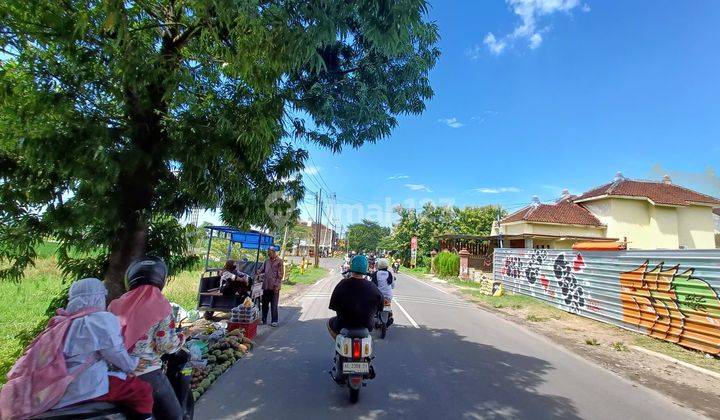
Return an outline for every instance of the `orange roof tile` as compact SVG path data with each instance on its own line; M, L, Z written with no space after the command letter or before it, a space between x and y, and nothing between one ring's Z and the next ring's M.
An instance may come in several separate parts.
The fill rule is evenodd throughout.
M591 213L586 209L580 205L573 203L568 199L564 199L552 204L542 204L538 203L532 204L504 218L500 223L507 223L519 221L581 225L602 227L602 223Z
M720 200L710 196L696 192L687 188L669 183L648 181L639 181L621 178L613 182L601 186L591 190L577 197L575 201L599 197L604 195L617 196L644 197L650 199L653 203L658 204L686 206L695 203L700 203L720 206Z

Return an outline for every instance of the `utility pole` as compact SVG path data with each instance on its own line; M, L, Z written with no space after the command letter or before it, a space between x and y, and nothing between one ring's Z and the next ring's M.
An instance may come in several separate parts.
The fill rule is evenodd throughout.
M314 266L319 268L319 248L320 232L322 209L322 190L320 189L316 196L316 218L315 220L316 224L315 228L314 260Z

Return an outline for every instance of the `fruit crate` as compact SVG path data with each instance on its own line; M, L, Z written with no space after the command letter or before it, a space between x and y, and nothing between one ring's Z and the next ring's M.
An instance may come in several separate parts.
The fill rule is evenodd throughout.
M228 322L227 327L227 332L240 328L244 330L244 335L247 339L252 340L256 337L257 333L258 321L257 319L250 322Z

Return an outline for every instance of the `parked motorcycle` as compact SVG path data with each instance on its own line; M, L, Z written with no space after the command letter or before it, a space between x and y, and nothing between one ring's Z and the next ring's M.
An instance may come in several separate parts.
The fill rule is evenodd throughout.
M347 386L349 390L349 398L351 403L356 403L359 398L359 394L361 387L366 385L366 380L375 378L375 373L372 364L373 355L372 354L372 339L368 330L364 328L362 329L342 329L336 337L335 344L335 351L333 367L331 375L337 384L341 386Z
M391 301L384 299L384 305L382 310L377 312L375 322L375 328L379 330L380 334L380 338L383 339L386 337L387 331L390 325L392 325L392 314Z

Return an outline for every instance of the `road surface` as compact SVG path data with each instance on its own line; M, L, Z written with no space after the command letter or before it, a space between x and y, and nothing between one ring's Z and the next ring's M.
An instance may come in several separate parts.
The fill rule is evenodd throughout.
M244 359L222 376L196 405L196 419L287 419L460 418L485 419L512 418L540 419L544 418L623 419L682 419L699 418L697 414L679 406L658 393L631 382L584 360L524 328L478 308L447 292L441 285L423 282L402 274L398 278L394 308L396 324L389 329L387 340L375 340L375 365L377 376L361 391L359 404L350 405L346 389L332 383L327 371L330 367L333 344L326 331L326 321L333 313L327 309L330 293L340 277L336 274L319 281L300 299L297 307L285 308L281 316L281 326L268 332L248 358Z

